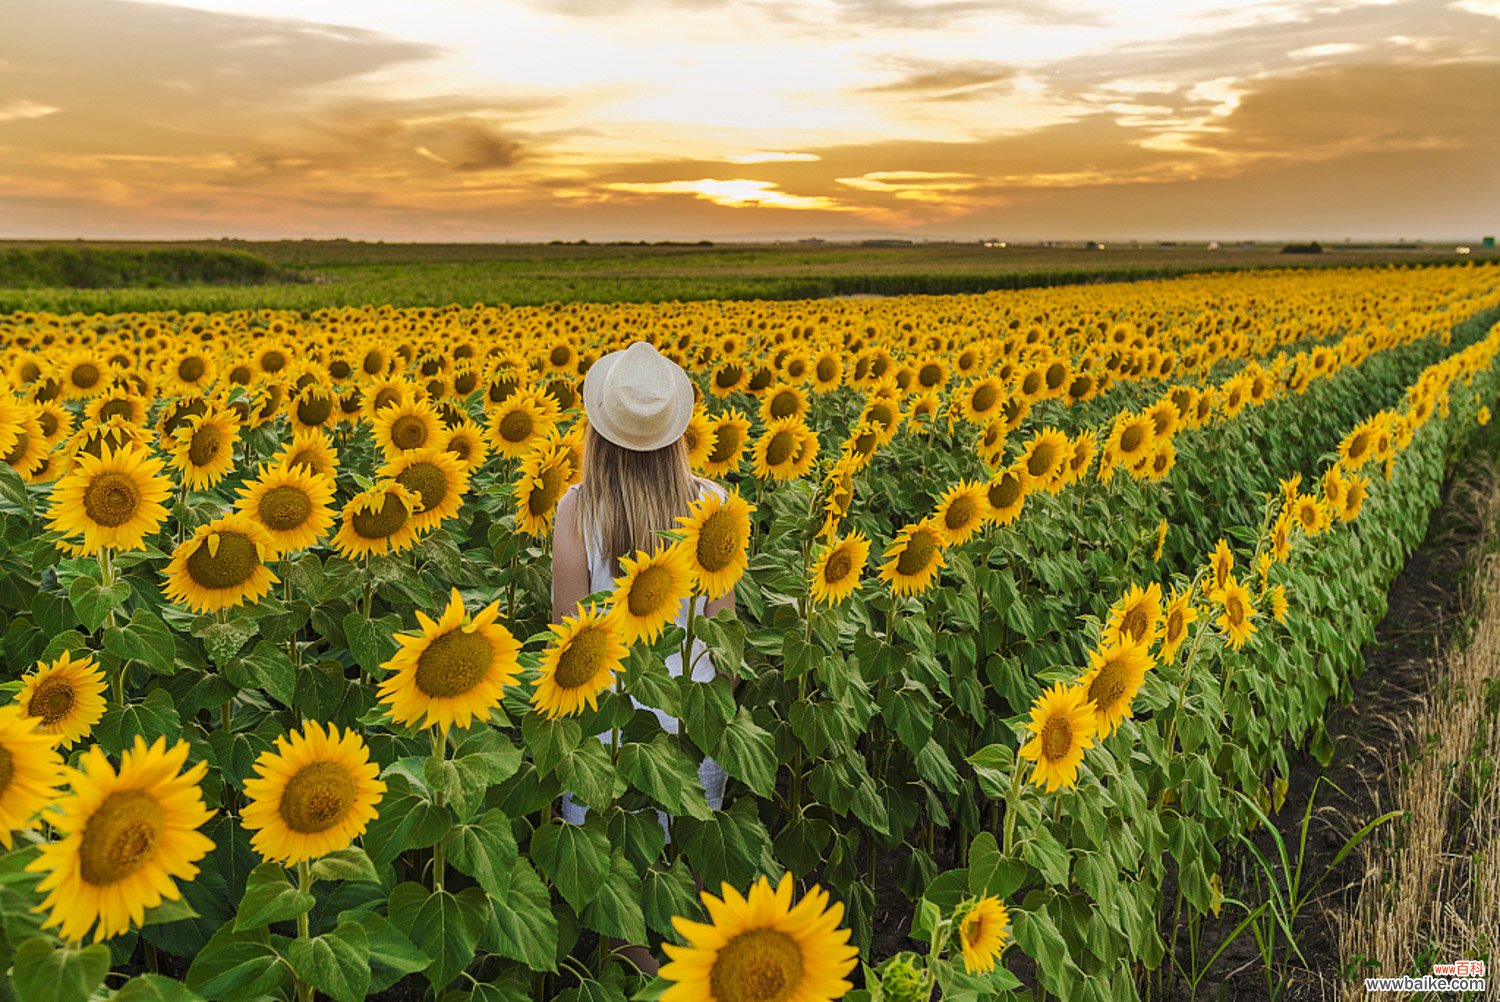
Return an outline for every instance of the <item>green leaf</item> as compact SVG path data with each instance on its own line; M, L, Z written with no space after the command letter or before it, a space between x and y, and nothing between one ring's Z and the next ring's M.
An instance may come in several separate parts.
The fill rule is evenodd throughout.
M140 926L145 926L189 920L201 917L199 912L190 905L185 897L174 900L163 899L161 904L145 911Z
M475 948L488 920L489 905L481 890L469 888L457 896L445 890L431 892L417 883L402 883L392 893L388 908L389 919L399 929L410 930L417 947L434 960L424 971L435 992L450 984L475 958Z
M137 976L121 986L111 998L111 1002L203 1002L202 997L190 990L180 982L160 975L147 973Z
M501 900L508 895L510 870L518 855L517 845L511 829L510 819L498 809L492 809L484 814L475 824L456 827L443 840L444 851L449 862L461 871L473 877L486 892Z
M235 661L246 642L258 631L255 619L241 615L221 623L211 617L205 616L196 621L192 628L193 634L201 639L212 663L221 669Z
M152 689L143 702L121 705L111 704L97 725L94 736L99 745L112 755L117 755L133 744L136 736L144 738L148 744L158 737L165 737L169 745L176 742L181 732L181 723L174 701L164 688Z
M311 875L317 880L380 882L375 866L366 852L358 846L350 846L323 856L311 864Z
M656 799L673 815L707 819L712 815L701 783L694 768L683 754L671 744L668 735L659 734L648 744L634 742L625 744L620 750L617 766L620 772L632 785Z
M425 970L432 962L431 958L420 950L409 938L384 917L372 912L344 913L338 917L341 924L352 919L364 930L369 946L370 979L369 992L374 993L385 991L407 975Z
M565 718L550 721L539 713L529 713L522 720L522 731L525 747L530 754L538 773L544 776L552 771L572 749L578 746L583 737L581 727L576 721Z
M148 610L135 609L126 624L106 628L104 635L104 648L125 661L135 661L151 668L160 674L173 674L176 670L174 636L162 620Z
M771 735L756 724L748 709L741 706L735 719L724 728L714 757L724 768L728 775L743 782L760 797L769 799L774 794L777 759Z
M641 882L641 903L644 919L651 929L663 935L677 937L671 922L673 915L696 919L701 910L692 876L682 859L674 860L670 869L665 871L654 869L646 871Z
M6 464L0 464L0 499L29 516L33 510L26 484L15 469Z
M424 766L424 776L434 791L445 794L463 821L471 818L478 809L490 787L509 778L518 770L522 761L522 752L508 742L503 742L503 746L495 749L464 754L452 759L442 759L435 756L428 758Z
M995 835L989 832L982 832L972 840L969 855L968 875L969 893L979 897L991 895L1007 899L1020 887L1025 878L1027 868L1020 861L1002 856Z
M357 664L371 674L379 674L382 665L394 655L398 646L392 636L403 628L401 617L393 614L374 620L368 620L356 610L344 616L341 624L351 653Z
M644 943L646 938L646 928L639 895L640 883L638 876L625 859L622 851L616 849L610 858L608 875L602 883L596 896L583 911L582 920L586 927L602 934L622 939L629 943Z
M427 799L406 792L381 803L379 816L371 822L361 842L372 858L379 864L391 863L404 849L423 848L435 844L447 834L452 823L448 810L437 806Z
M118 580L106 588L99 579L91 575L84 575L75 579L69 588L69 599L80 621L90 633L97 632L111 611L122 605L129 596L131 589L128 581Z
M110 967L110 951L106 945L96 944L88 947L56 946L47 938L35 937L26 941L16 950L11 971L11 981L19 999L28 1002L85 1002L104 981Z
M1009 746L997 743L985 747L966 758L974 769L982 792L992 799L1008 799L1011 782L1011 773L1015 760L1014 753Z
M715 812L706 821L683 816L676 819L673 826L674 839L680 833L682 845L692 869L701 876L705 886L716 887L725 880L735 886L746 886L760 874L778 869L770 856L770 838L759 819L754 801L742 798L728 810Z
M573 825L557 819L545 824L533 833L529 847L529 856L558 889L575 910L580 912L600 892L602 882L609 870L610 850L607 832L596 816L591 816L584 825Z
M232 659L223 664L223 675L237 687L243 689L262 689L284 706L291 707L295 706L296 668L283 650L269 641L263 639L244 658Z
M357 922L348 921L342 923L331 932L319 936L292 940L287 950L287 960L299 978L340 1002L361 1002L366 997L371 981L369 941L364 929Z
M270 944L268 935L263 929L250 933L235 933L227 924L217 932L194 958L185 979L186 985L195 992L216 1002L253 1002L266 996L280 994L280 988L289 979L289 971Z
M262 928L276 922L287 921L311 911L317 901L312 894L300 891L290 880L286 870L279 864L267 862L256 867L250 874L234 920L233 932L240 933Z
M510 893L505 900L495 899L493 903L493 915L486 940L488 946L501 955L521 962L534 971L555 971L558 945L558 921L553 911L552 898L545 885L527 860L521 857L512 866L509 879Z
M695 682L685 676L678 679L681 692L682 718L687 734L700 750L706 752L717 746L724 726L735 714L736 708L728 677L720 676L709 682Z
M610 805L626 788L626 783L610 761L608 750L600 741L586 740L569 752L557 766L557 776L562 785L574 795L575 799L592 808L601 809Z

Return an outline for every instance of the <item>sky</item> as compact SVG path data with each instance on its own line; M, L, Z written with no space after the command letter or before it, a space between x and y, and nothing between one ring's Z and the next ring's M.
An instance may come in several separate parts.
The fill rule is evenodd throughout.
M331 238L453 241L778 239L901 236L913 239L1471 239L1500 230L1500 0L564 0L0 0L0 238Z

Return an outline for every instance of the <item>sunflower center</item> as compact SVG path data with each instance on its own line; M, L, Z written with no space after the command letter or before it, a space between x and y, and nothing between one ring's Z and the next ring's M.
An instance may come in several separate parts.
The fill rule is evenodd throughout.
M201 467L207 465L217 458L224 438L220 430L215 424L206 423L201 425L193 431L188 450L188 458L193 465Z
M206 371L206 364L202 358L195 356L190 356L181 361L178 366L177 371L179 378L186 382L191 383L195 382L203 377Z
M773 929L754 929L737 935L718 951L709 978L713 997L720 1002L785 1002L797 993L802 981L803 961L801 947L786 933Z
M388 387L378 391L374 399L374 409L377 413L386 407L399 403L401 399L400 393Z
M721 426L715 429L714 445L709 458L711 463L725 463L731 460L741 444L737 429L727 426Z
M1145 640L1150 624L1150 619L1146 610L1142 605L1137 604L1126 610L1121 620L1121 631L1139 642Z
M1230 623L1237 626L1244 622L1245 616L1243 603L1237 595L1229 595L1226 601L1226 613Z
M127 474L116 472L107 472L93 478L85 489L83 497L83 506L88 517L95 524L109 528L120 526L134 517L140 507L140 495L135 481Z
M368 375L378 375L385 367L385 359L379 352L369 352L363 357L361 367L363 372Z
M774 467L784 464L789 458L796 443L795 437L791 431L783 430L777 432L768 444L766 454L767 464Z
M330 375L335 379L342 380L348 378L352 373L352 368L347 360L337 359L330 363L328 371Z
M288 460L289 467L304 466L315 472L322 472L322 465L317 455L309 449L303 449L292 454Z
M922 366L918 374L919 383L925 388L931 389L939 384L942 380L942 368L934 363L929 363Z
M265 492L259 500L257 511L260 521L274 531L288 531L302 526L312 513L312 501L302 489L287 485L279 485Z
M672 588L672 575L667 569L658 565L646 567L638 573L632 582L628 596L627 604L630 614L635 617L644 617L660 611L670 597Z
M951 530L960 530L969 526L974 519L977 507L973 498L966 495L962 495L955 498L946 510L944 517L944 525Z
M17 432L16 441L11 450L3 456L3 461L9 465L15 466L25 456L29 446L29 436L25 431Z
M44 411L38 416L44 437L50 437L58 431L60 425L56 414L50 411Z
M98 420L107 421L115 416L128 421L133 419L135 411L134 405L129 399L117 398L109 401L100 408Z
M1166 637L1167 642L1173 642L1181 635L1185 628L1184 615L1181 609L1173 609L1167 618Z
M83 830L79 852L80 874L86 883L97 886L110 885L127 878L153 857L165 827L163 812L156 799L140 790L111 793L91 815Z
M408 489L419 495L422 503L422 511L433 511L444 501L449 491L448 482L442 471L430 462L419 462L412 465L395 477L396 481Z
M554 366L561 367L565 365L570 361L571 355L571 350L566 346L560 345L553 348L549 356L551 362Z
M799 409L797 396L790 392L778 393L772 400L768 411L773 419L779 419L795 415Z
M287 359L285 355L279 351L272 350L267 352L262 358L262 369L268 373L280 372L287 364Z
M739 366L731 363L722 367L716 374L715 380L717 385L722 388L736 387L743 375L743 369Z
M906 576L914 575L926 569L931 562L935 551L935 542L930 532L920 531L910 536L898 560L897 573Z
M817 363L815 371L817 379L821 382L831 382L837 374L837 364L836 360L829 358L823 358Z
M499 425L499 431L502 438L509 442L524 442L533 434L534 422L530 414L523 411L517 410L509 413L502 419Z
M425 444L428 434L426 425L419 418L409 415L403 415L395 420L391 427L391 440L399 448L403 450L415 449Z
M561 467L555 463L543 469L534 482L527 500L528 513L533 517L540 518L555 507L563 486L562 481Z
M84 362L74 367L71 374L72 381L74 385L84 389L91 388L98 383L101 375L98 366L91 362Z
M0 746L0 796L10 787L14 773L13 755L6 749Z
M1034 477L1042 477L1051 471L1055 460L1055 449L1050 443L1039 443L1027 461L1028 472Z
M987 383L981 385L974 391L971 402L974 409L979 412L986 412L994 406L997 396L997 392L993 386Z
M190 576L201 587L215 589L235 588L246 582L261 563L255 544L249 537L234 531L219 531L217 552L211 552L207 540L200 543L186 561L186 567Z
M75 692L73 686L65 680L54 676L44 680L35 687L26 708L27 715L41 720L43 726L49 727L55 726L67 716L75 704Z
M1048 761L1055 762L1064 758L1072 746L1073 736L1072 726L1066 718L1059 716L1052 716L1044 723L1041 733L1042 754Z
M455 436L448 441L446 451L463 461L468 461L472 455L473 445L467 438Z
M831 583L836 583L841 581L851 573L853 566L853 556L845 549L841 548L830 555L824 566L824 580Z
M316 761L303 767L287 782L281 797L279 813L289 829L302 834L316 834L327 830L343 820L357 799L358 789L354 778L347 769L335 762Z
M1111 658L1106 661L1090 684L1087 695L1101 711L1107 712L1123 699L1127 688L1127 671L1123 659Z
M985 929L985 923L982 915L974 914L964 923L963 934L965 941L971 948L978 946L984 937Z
M433 639L419 656L415 679L416 687L429 697L450 698L466 694L488 673L493 657L493 649L489 640L479 631L467 632L461 629L454 629Z
M381 508L377 511L363 510L356 512L351 519L352 528L360 536L367 539L380 539L392 536L405 525L409 517L408 510L399 497L394 494L386 494Z
M1020 478L1013 473L1006 473L990 485L988 496L991 505L998 510L1006 510L1021 497L1021 485Z
M1143 429L1133 424L1123 432L1120 439L1120 448L1123 454L1133 454L1142 446L1145 434Z
M731 514L721 509L708 517L701 526L696 549L696 558L700 567L711 573L721 571L732 562L739 545L738 534Z
M579 688L594 679L599 672L603 662L608 640L605 630L597 626L589 627L574 635L559 656L554 676L554 683L565 690Z
M324 394L312 394L303 398L297 407L298 418L303 424L311 426L319 426L328 420L332 412L332 401L330 397Z

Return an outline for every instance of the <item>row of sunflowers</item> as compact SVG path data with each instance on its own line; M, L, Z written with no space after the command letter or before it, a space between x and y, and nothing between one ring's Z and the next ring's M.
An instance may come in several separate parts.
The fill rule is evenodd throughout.
M1156 927L1167 857L1193 909L1213 905L1215 848L1247 820L1223 789L1276 793L1290 747L1318 739L1322 706L1345 686L1391 570L1438 465L1460 442L1449 406L1470 418L1490 382L1497 294L1484 268L1232 275L1081 290L882 301L91 316L16 315L3 321L11 393L0 397L0 593L13 698L0 731L6 755L0 925L15 990L129 998L400 997L422 982L445 999L834 998L850 988L857 952L900 955L864 977L866 990L999 997L1022 984L998 958L1016 942L1049 992L1091 982L1126 998L1165 950ZM555 502L582 473L578 384L593 357L645 336L693 372L703 404L688 431L694 467L732 487L699 503L659 548L627 559L617 585L550 629L547 561ZM663 662L704 639L719 676L710 683L672 678ZM734 590L740 613L673 624L680 599ZM695 778L708 755L732 778L725 810L710 809ZM666 962L655 981L639 971L632 945L661 943ZM1358 603L1309 577L1327 553ZM562 792L592 809L581 825L554 816ZM907 930L932 946L926 962L899 950ZM671 735L630 696L681 719Z

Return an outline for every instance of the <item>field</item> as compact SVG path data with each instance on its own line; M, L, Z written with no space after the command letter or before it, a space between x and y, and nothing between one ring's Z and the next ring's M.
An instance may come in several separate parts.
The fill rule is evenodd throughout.
M1305 751L1326 767L1336 747L1332 711L1353 696L1392 584L1423 537L1452 468L1493 443L1490 412L1500 398L1500 269L1483 262L1393 268L1389 251L1331 251L1298 268L1273 249L1109 248L408 247L219 243L183 249L245 251L298 282L0 292L0 457L0 644L9 668L0 715L0 950L16 1000L473 1000L1094 1000L1195 998L1238 950L1257 998L1281 998L1301 956L1300 924L1325 873L1305 870L1288 793ZM647 338L690 371L701 401L687 435L695 471L726 486L562 625L550 625L550 542L557 499L581 474L583 373L602 353ZM1391 839L1397 813L1372 812L1329 852L1335 863ZM672 623L682 599L734 591L736 611ZM713 681L673 677L666 659L706 643ZM722 808L711 807L697 778L706 758L728 773ZM1496 796L1490 774L1462 775L1473 799ZM557 816L564 792L589 809L578 825ZM1491 903L1451 905L1473 930ZM1371 877L1369 912L1383 914L1385 887ZM681 719L676 734L631 699ZM812 291L889 297L798 300Z
M309 310L341 306L428 306L439 303L537 305L553 302L639 302L716 299L792 299L822 296L975 293L991 290L1168 277L1195 272L1265 268L1450 263L1456 260L1454 245L1327 245L1323 254L1282 254L1283 244L1232 245L1209 251L1205 245L1149 244L1104 247L1020 245L989 249L976 243L923 243L894 246L850 244L395 244L336 241L223 241L169 243L0 241L0 310L80 311L285 309ZM1474 245L1470 260L1496 260L1500 252ZM158 260L166 253L179 256L177 263Z

